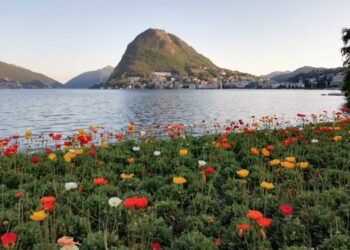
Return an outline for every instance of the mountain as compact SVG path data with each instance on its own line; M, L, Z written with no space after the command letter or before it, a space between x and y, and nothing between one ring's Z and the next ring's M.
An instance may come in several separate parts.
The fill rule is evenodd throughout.
M289 72L278 74L273 75L275 76L270 77L270 79L279 82L288 82L289 79L294 77L299 74L305 74L311 72L315 72L319 71L326 70L325 68L319 68L308 66L303 66L305 67L301 67L291 72ZM272 74L271 72L270 74Z
M65 85L66 88L89 88L97 84L106 83L106 82L113 71L113 67L111 66L107 66L103 68L93 71L86 72L79 75L75 77L68 81Z
M262 76L268 79L271 79L273 77L279 76L279 75L291 73L292 72L288 70L286 71L275 71L270 73L266 75L264 75Z
M39 73L33 72L29 70L12 64L8 64L0 61L0 88L61 88L64 86L57 81L44 75Z
M128 46L124 54L108 80L106 87L112 87L125 86L128 81L128 77L140 77L141 81L147 81L152 72L170 72L180 78L188 78L192 77L201 80L207 80L211 78L219 76L221 74L238 76L236 75L251 76L249 75L235 71L225 70L217 66L207 58L176 36L159 29L147 29L136 37Z

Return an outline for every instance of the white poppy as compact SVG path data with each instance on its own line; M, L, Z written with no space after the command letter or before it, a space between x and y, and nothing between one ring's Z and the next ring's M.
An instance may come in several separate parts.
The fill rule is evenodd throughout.
M120 205L122 201L122 200L117 197L113 197L111 198L110 198L108 202L111 207L116 207Z
M153 155L154 153L154 156L160 156L161 154L161 152L159 151L154 151Z
M135 146L131 149L134 151L140 151L140 147L139 146Z
M313 139L312 138L311 143L318 143L319 142L318 139Z
M206 165L207 164L206 161L203 160L199 160L198 163L200 167L201 165L201 167Z
M65 189L68 191L72 189L76 189L78 187L77 183L73 182L67 182L69 183L65 183Z

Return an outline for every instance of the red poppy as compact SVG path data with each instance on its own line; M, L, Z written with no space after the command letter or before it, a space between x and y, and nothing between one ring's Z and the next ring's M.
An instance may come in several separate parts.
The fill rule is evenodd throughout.
M142 209L146 207L148 203L148 202L147 198L141 197L142 198L137 198L136 201L135 206L140 209Z
M206 167L208 168L204 169L204 173L206 174L210 174L215 172L215 169L211 167Z
M96 185L104 185L108 183L108 181L106 179L102 178L94 178L93 182L95 186Z
M269 227L272 222L272 219L268 218L261 218L255 221L263 228L265 228Z
M122 140L123 138L123 134L118 134L114 136L119 140Z
M280 212L284 214L285 215L291 215L293 213L293 209L292 206L288 205L281 205L279 208Z
M276 147L272 145L268 145L266 148L271 151L272 150L276 149L274 148Z
M131 208L136 207L140 209L141 209L145 208L148 204L148 202L147 198L143 197L132 197L134 198L129 198L125 200L124 199L123 205L128 208Z
M55 146L56 148L60 148L61 146L61 144L56 144Z
M17 151L16 148L10 147L11 148L6 148L5 151L5 155L9 157L17 153L15 152Z
M41 207L42 210L46 210L48 212L52 212L55 206L55 203L54 202L50 202L48 203L44 203Z
M239 237L243 237L244 235L244 231L248 230L250 228L249 224L238 224L237 227L238 231L238 235Z
M263 214L259 211L255 210L249 210L247 215L245 216L248 218L254 220L258 220L262 218L263 218Z
M48 154L52 153L52 150L48 148L48 149L45 150L46 154Z
M16 234L11 232L8 232L6 233L1 236L2 245L6 248L10 248L15 245L17 237Z
M90 150L89 153L92 157L93 156L96 154L96 151L94 150Z
M152 242L151 245L151 249L154 250L161 250L161 245L157 242Z
M21 198L25 196L23 193L19 192L18 191L15 195L16 198Z
M46 196L41 198L41 202L44 204L48 203L52 203L56 201L56 198L53 196Z
M298 113L297 116L302 118L306 116L305 114Z
M17 139L21 136L18 135L14 135L13 138L14 139L16 140Z
M33 157L31 160L32 163L35 164L39 163L41 160L39 157Z

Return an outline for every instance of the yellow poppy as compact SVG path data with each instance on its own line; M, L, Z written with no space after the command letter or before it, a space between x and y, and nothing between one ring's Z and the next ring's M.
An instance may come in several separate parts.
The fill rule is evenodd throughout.
M64 160L67 162L71 162L71 158L72 159L76 157L76 154L68 152L68 154L67 152L64 156Z
M281 161L279 159L276 159L269 161L269 163L271 166L275 166L280 164Z
M32 212L32 214L30 216L31 220L38 222L39 221L43 221L47 216L46 212L43 210L39 210L41 211Z
M179 149L179 154L180 156L184 156L188 155L188 150L186 149L181 149L180 151Z
M260 185L260 187L265 188L263 189L270 190L274 188L274 187L273 183L263 181Z
M31 131L27 131L26 133L25 131L25 138L28 139L31 137L32 133Z
M122 179L127 180L128 179L132 179L134 176L133 172L132 174L127 174L123 173L120 175Z
M75 152L76 155L79 155L83 154L83 149L76 149Z
M173 179L173 183L177 185L180 185L185 183L188 181L183 177L174 177Z
M84 129L79 129L78 132L80 135L84 135L85 133Z
M238 176L244 178L248 176L249 174L249 170L243 169L240 170L236 172Z
M296 161L295 157L289 156L290 157L285 157L285 159L286 161L291 163L295 163Z
M300 162L298 165L299 168L304 169L308 168L309 164L308 162Z
M109 147L107 143L102 143L100 147L103 148L108 148Z
M335 136L334 135L333 140L337 142L337 141L341 141L342 140L342 136Z
M52 153L51 152L48 156L49 159L52 160L56 160L57 156L56 154Z
M287 161L282 162L280 163L282 167L286 168L287 169L293 169L295 166L295 164Z

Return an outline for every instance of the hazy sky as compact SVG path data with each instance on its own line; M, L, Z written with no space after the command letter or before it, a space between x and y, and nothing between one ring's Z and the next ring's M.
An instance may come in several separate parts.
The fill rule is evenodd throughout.
M350 26L350 0L197 0L84 0L0 0L0 61L11 63L45 74L63 83L80 73L109 65L116 66L125 50L128 43L138 34L150 27L163 29L178 36L210 59L219 66L259 75L278 70L291 70L305 65L331 67L342 66L342 59L339 51L342 45L341 38L341 29Z

